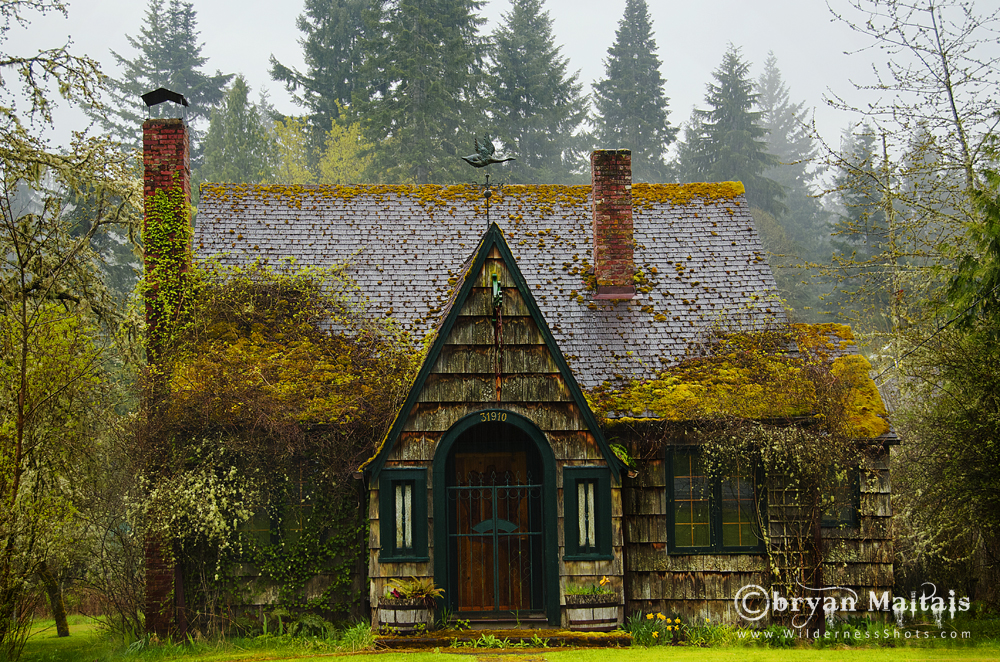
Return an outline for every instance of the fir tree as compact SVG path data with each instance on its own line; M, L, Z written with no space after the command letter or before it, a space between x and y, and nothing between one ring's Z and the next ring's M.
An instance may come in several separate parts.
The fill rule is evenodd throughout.
M817 155L816 145L809 128L809 116L804 102L792 103L788 91L777 65L777 60L772 51L765 62L764 72L758 79L756 88L761 112L761 125L767 132L768 152L776 156L780 164L765 171L764 175L780 184L786 193L785 202L789 211L779 219L789 239L796 244L805 258L811 260L818 259L820 251L828 246L829 229L826 214L819 205L811 190L812 178L808 168Z
M855 134L846 133L843 151L843 164L836 173L835 183L842 211L833 229L832 247L833 253L829 277L836 286L827 304L838 308L841 315L849 319L868 318L869 328L878 326L876 320L883 320L889 305L889 262L891 258L885 251L889 236L889 226L886 214L886 201L881 181L884 175L880 168L877 140L872 127L864 126Z
M784 200L787 210L775 221L785 242L765 242L782 298L804 319L817 322L820 308L820 286L818 274L811 265L828 260L830 253L830 214L822 208L812 190L813 177L809 167L817 155L817 148L809 127L809 116L804 102L793 103L777 65L777 60L772 51L765 62L764 71L756 83L762 125L767 132L768 152L776 156L780 164L763 172L764 176L778 182L786 193ZM760 219L754 217L763 236Z
M470 153L472 140L480 127L482 85L476 74L482 69L483 46L477 27L484 21L475 13L480 7L478 0L399 0L387 14L378 31L365 44L370 56L367 79L380 81L381 92L365 103L355 104L357 116L363 121L367 141L377 145L370 171L372 178L390 182L447 183L470 178L467 168L459 159L459 146Z
M223 104L213 112L205 144L205 163L201 173L203 181L246 183L258 183L270 178L274 151L273 139L265 124L264 115L259 107L249 100L249 89L243 76L237 76L230 88L226 93Z
M543 0L513 0L511 12L504 14L504 22L494 31L490 75L492 127L507 153L516 157L506 168L511 183L568 183L580 161L579 138L573 136L586 116L586 101L582 96L577 74L567 75L567 60L560 55L560 47L554 45L551 18L542 8Z
M270 59L272 79L283 82L288 90L293 93L297 103L308 111L314 131L321 136L330 129L332 122L340 117L340 107L349 105L355 92L364 94L365 88L361 75L367 55L363 47L367 33L366 18L371 11L378 15L383 0L306 0L304 12L298 17L297 27L303 34L301 40L306 68L303 73L282 64L272 55Z
M192 138L192 160L197 165L200 161L200 127L210 118L212 110L222 102L225 87L234 76L217 71L213 76L200 71L208 59L202 57L193 3L185 0L149 0L144 24L138 37L127 36L128 41L138 53L132 60L112 51L114 57L124 71L119 79L110 81L114 99L108 106L116 109L112 114L98 117L105 129L126 145L141 146L141 126L147 112L140 97L144 93L163 87L183 94L190 105L186 111ZM178 112L166 103L148 110L155 117Z
M660 73L661 62L657 55L646 0L627 0L624 16L619 23L615 43L609 50L605 62L606 78L595 84L596 125L595 138L599 147L632 149L633 179L637 181L664 181L667 170L663 159L677 132L668 121L668 99L663 91L665 83Z
M740 181L744 184L750 204L778 217L786 210L780 200L785 197L781 185L764 175L766 171L779 165L779 159L767 151L766 132L761 111L754 110L759 101L749 74L749 64L742 59L739 49L730 45L719 68L713 72L715 83L709 83L705 100L709 110L696 110L685 136L678 163L680 177L687 181Z

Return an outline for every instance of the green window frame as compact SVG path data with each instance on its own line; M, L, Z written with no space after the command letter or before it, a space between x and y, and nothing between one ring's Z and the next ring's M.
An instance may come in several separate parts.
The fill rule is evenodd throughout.
M380 561L405 562L429 561L428 548L428 513L427 470L423 468L401 468L397 469L384 469L379 476Z
M613 558L611 522L612 518L611 499L610 470L606 467L588 466L584 467L567 467L563 468L564 521L565 543L564 560L605 560Z
M832 476L833 484L831 489L823 495L825 505L821 522L822 528L856 528L859 523L858 511L860 507L860 470L856 468L850 468L845 471Z
M686 554L759 552L764 550L763 542L756 519L756 509L765 507L758 503L758 486L762 483L759 471L753 470L743 475L735 474L722 479L711 479L704 469L698 449L674 449L667 452L666 473L669 499L668 512L668 545L670 553Z

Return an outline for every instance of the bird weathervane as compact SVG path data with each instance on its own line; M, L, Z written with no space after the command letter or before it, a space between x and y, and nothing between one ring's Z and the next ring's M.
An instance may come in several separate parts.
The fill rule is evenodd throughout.
M460 157L466 162L476 168L482 168L495 163L503 163L509 161L515 160L514 156L500 159L495 157L496 149L487 132L484 136L484 140L481 144L478 139L474 139L476 153L465 157ZM489 172L487 170L486 175L486 182L484 186L484 196L486 200L486 209L487 225L489 228L489 221L490 199L492 195ZM502 185L496 185L498 189Z

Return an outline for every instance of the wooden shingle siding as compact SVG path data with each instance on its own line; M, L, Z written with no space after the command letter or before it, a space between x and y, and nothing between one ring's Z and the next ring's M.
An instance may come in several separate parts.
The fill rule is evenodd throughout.
M623 480L622 500L624 522L626 609L627 614L657 612L689 619L720 618L734 623L743 622L734 610L733 599L740 588L748 584L771 587L771 575L766 554L670 554L668 548L668 493L663 459L656 458L642 461L637 477ZM886 451L874 451L878 454L868 462L873 472L861 476L857 527L823 528L825 545L824 584L849 587L860 595L859 605L866 607L868 592L891 589L893 583L890 484ZM795 549L801 535L809 532L793 492L773 489L767 495L769 526L772 550ZM773 478L774 485L780 485L780 478ZM779 552L775 562L782 563Z
M385 467L425 467L430 477L438 444L452 427L467 416L486 409L500 409L524 416L544 433L555 462L556 521L552 533L557 535L559 603L569 586L590 586L608 576L620 594L624 571L622 550L624 541L620 486L611 483L611 560L564 560L565 538L563 516L563 466L587 467L607 466L606 459L578 404L541 328L532 314L500 252L494 248L477 273L469 274L473 286L464 302L456 301L457 315L412 404L394 444L386 455ZM430 561L423 563L379 562L378 485L371 486L370 574L373 600L383 594L391 578L433 577L435 553L433 534L430 539ZM492 273L498 274L503 293L502 322L503 357L501 399L496 402L495 333L492 318Z

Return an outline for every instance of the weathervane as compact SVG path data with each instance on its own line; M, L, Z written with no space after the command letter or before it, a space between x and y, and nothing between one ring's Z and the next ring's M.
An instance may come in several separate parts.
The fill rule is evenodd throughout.
M496 149L487 132L481 145L477 138L474 142L476 153L465 157L460 157L475 168L482 168L495 163L502 163L516 159L514 157L510 157L499 159L494 156ZM487 226L489 227L490 200L492 196L492 186L489 180L490 176L488 170L486 173L486 182L484 186L484 195L486 202L486 214ZM503 185L494 185L499 189Z
M504 353L502 308L503 304L503 289L498 272L494 271L491 275L492 312L491 321L494 332L494 350L495 396L497 404L501 401L503 374L503 357ZM482 143L474 139L476 153L462 158L475 168L482 168L494 163L501 163L514 160L514 157L499 159L494 156L496 150L487 132ZM484 190L484 195L486 202L486 212L487 228L490 227L489 211L492 193L488 170ZM501 188L501 184L496 187Z

